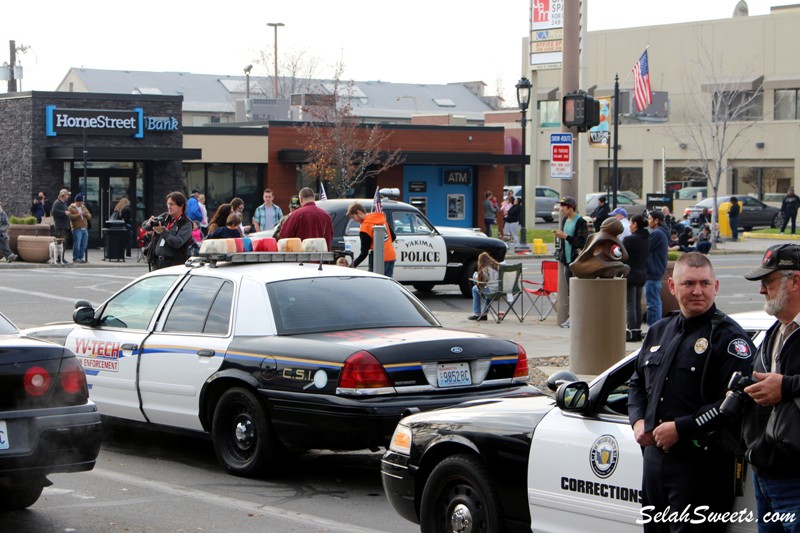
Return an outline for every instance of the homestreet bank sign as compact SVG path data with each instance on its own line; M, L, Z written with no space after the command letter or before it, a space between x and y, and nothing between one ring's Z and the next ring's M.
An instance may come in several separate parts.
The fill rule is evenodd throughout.
M60 135L107 135L130 136L137 138L144 138L144 131L178 131L178 120L173 117L145 117L142 108L134 108L128 111L108 110L73 109L59 109L56 105L46 106L46 135L52 137Z

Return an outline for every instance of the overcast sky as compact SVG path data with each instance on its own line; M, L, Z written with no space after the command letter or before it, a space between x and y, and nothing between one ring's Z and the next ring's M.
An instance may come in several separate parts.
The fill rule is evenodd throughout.
M178 0L139 0L124 3L106 0L43 0L5 2L0 17L0 61L9 61L9 40L31 48L17 57L24 67L22 90L54 91L70 67L241 75L245 66L256 61L260 50L272 51L274 35L267 22L285 23L278 31L279 58L283 51L305 51L319 59L318 76L329 77L339 56L345 63L344 79L429 83L483 80L492 95L500 86L507 96L521 75L521 40L529 31L530 0L405 0L401 2L368 0L231 0L227 2L205 2ZM589 31L731 17L736 0L673 0L665 3L640 0L589 0ZM782 0L748 0L751 15L768 14L770 6L797 2ZM254 64L252 75L267 75L273 66Z

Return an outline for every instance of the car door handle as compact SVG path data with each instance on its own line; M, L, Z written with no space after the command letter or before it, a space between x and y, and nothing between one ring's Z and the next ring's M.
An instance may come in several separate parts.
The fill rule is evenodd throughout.
M124 351L129 351L134 352L138 349L138 345L130 343L126 343L121 345L121 349Z
M213 357L215 354L215 350L205 349L203 350L199 350L196 354L202 357Z

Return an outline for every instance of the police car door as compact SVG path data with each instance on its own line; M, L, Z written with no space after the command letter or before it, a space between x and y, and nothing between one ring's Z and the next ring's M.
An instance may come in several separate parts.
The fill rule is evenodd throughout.
M224 359L232 337L232 316L235 287L232 280L205 275L190 275L169 301L152 335L147 339L140 364L139 386L144 414L150 422L169 426L202 431L199 416L200 393L207 379L218 370Z
M65 345L76 354L84 369L89 386L91 399L97 404L99 412L104 415L139 421L145 420L142 414L137 389L137 368L142 346L162 307L165 297L179 279L180 275L162 275L148 277L134 282L113 296L99 311L99 324L93 327L76 326L68 336Z
M396 236L394 244L397 257L393 277L402 282L441 282L445 276L447 264L447 253L446 244L443 237L417 212L393 210L389 213Z
M533 532L566 532L584 531L607 532L640 532L642 527L636 524L641 506L642 451L635 441L627 416L627 381L632 371L632 365L628 364L609 371L607 379L614 379L620 384L609 387L602 406L596 414L589 416L563 411L557 407L550 411L535 429L529 458L528 495Z

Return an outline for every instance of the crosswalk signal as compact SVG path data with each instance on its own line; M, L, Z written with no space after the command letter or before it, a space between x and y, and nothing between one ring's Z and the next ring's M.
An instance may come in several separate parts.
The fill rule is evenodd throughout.
M584 132L600 123L600 102L583 91L577 92L568 94L563 97L562 114L562 124L568 127L576 127L579 131Z

